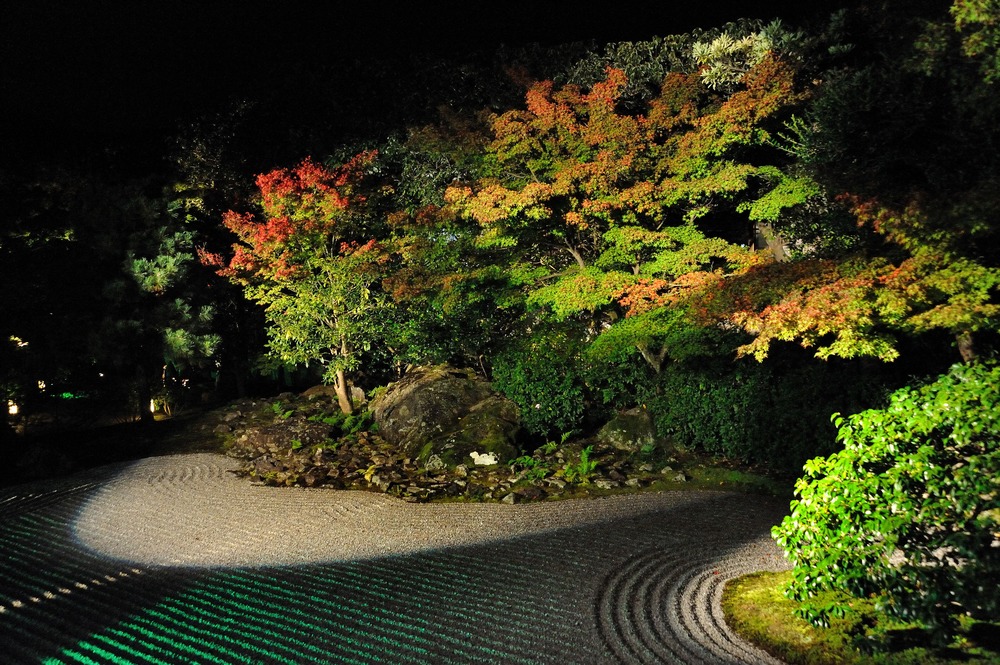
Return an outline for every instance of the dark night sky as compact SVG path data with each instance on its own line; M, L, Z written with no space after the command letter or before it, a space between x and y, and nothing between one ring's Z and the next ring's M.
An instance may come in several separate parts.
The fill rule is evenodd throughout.
M581 2L507 0L503 2L317 2L308 4L271 3L268 11L251 10L252 3L121 2L34 0L9 4L0 23L0 96L4 101L2 138L9 151L39 152L83 138L136 140L167 131L175 120L267 84L260 72L286 70L289 77L317 62L329 63L344 59L372 60L398 52L459 53L474 49L533 42L553 44L577 40L623 41L688 31L694 27L711 27L742 16L768 19L779 15L795 22L808 14L825 13L817 5L838 6L845 3L800 1L688 2L612 0L591 11Z

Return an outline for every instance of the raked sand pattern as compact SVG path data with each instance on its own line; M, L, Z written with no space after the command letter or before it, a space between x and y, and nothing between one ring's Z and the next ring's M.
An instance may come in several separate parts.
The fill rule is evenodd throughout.
M724 581L749 571L781 569L788 566L767 533L788 509L785 502L722 492L671 492L519 505L481 504L412 504L371 492L266 488L233 476L234 461L219 455L198 454L155 458L90 471L70 478L0 490L0 663L455 663L589 664L618 663L777 663L774 659L736 637L722 621L719 603Z

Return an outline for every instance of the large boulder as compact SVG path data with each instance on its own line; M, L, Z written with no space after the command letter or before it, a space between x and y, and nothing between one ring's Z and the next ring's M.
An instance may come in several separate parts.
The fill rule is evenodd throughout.
M654 424L650 415L644 407L637 407L618 414L600 429L597 435L597 441L623 451L632 453L639 452L644 446L653 445L656 441L656 436Z
M435 455L452 464L470 463L465 457L472 452L491 452L504 462L516 454L515 439L519 429L519 410L511 401L494 393L488 382L478 378L472 370L458 370L447 365L413 368L399 381L392 384L369 404L380 435L407 455L425 460Z
M515 442L520 429L519 409L511 400L497 395L492 395L470 407L466 415L460 419L454 431L432 439L424 444L418 453L420 459L435 454L449 464L490 464L483 459L495 460L499 463L504 463L519 456Z

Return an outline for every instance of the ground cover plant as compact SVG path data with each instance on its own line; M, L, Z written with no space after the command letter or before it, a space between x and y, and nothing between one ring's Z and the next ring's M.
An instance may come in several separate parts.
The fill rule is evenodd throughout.
M802 618L793 616L799 604L785 595L784 591L791 579L791 572L772 573L763 571L729 581L723 593L722 606L727 623L739 634L791 665L821 665L867 663L886 665L955 665L962 663L985 665L1000 661L1000 623L979 621L963 616L954 640L943 646L935 646L928 643L920 629L902 622L891 623L885 628L886 640L883 652L871 652L860 638L871 625L885 622L870 600L839 598L840 602L849 602L853 611L851 615L832 620L827 628L814 626ZM826 599L837 597L835 592L823 592L820 597Z

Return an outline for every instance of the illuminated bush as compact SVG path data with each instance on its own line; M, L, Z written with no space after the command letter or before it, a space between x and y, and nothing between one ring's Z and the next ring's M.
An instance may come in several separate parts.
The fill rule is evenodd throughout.
M845 601L818 603L809 599L818 591L839 589L857 597L874 597L887 616L926 625L940 643L953 634L959 614L968 613L991 621L1000 618L1000 594L996 594L1000 570L1000 400L1000 365L960 365L927 386L897 390L887 408L835 419L844 449L828 458L818 458L806 463L805 476L798 481L791 514L772 533L795 567L788 595L803 602L802 616L818 625L849 612Z

